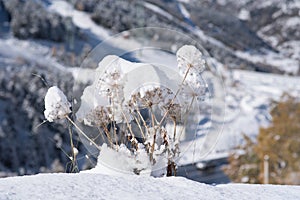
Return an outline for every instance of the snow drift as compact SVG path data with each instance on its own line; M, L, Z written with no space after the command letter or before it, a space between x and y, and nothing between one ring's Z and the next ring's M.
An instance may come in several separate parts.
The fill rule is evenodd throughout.
M20 199L41 199L45 200L62 199L87 199L91 200L96 199L170 199L230 199L234 200L249 199L270 199L274 200L279 199L299 199L300 193L300 186L294 186L257 185L237 184L232 184L212 186L188 180L184 178L178 177L159 178L136 176L111 176L99 174L38 174L40 175L17 177L0 179L0 199L9 199L13 200Z

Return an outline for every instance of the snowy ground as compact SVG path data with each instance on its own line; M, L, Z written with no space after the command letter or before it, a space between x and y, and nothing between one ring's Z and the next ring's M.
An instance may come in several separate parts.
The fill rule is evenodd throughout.
M39 175L8 178L0 179L0 200L9 199L9 200L26 199L41 199L45 200L73 199L147 199L227 199L236 199L240 200L245 199L270 199L274 200L279 199L285 199L294 200L299 199L300 193L300 186L294 186L257 185L237 184L232 184L212 186L188 180L189 179L175 177L163 178L158 178L135 176L121 176L123 177L95 174L37 174Z

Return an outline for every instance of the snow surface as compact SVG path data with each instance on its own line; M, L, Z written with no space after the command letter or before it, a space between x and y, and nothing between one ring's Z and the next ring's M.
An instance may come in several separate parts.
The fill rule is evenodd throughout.
M173 16L171 15L170 14L159 7L153 4L146 2L145 1L144 6L153 11L161 15L166 17L171 20L172 18L173 20Z
M296 75L299 69L299 61L296 60L291 58L284 57L283 55L271 52L266 52L268 53L264 55L260 54L252 54L248 52L236 51L235 53L238 57L242 58L251 62L263 64L268 64L275 67L288 73L294 74Z
M78 27L84 29L88 29L94 34L103 38L109 37L109 32L105 29L100 26L99 26L91 19L90 15L84 12L74 9L72 5L65 1L59 0L52 0L51 4L49 8L50 11L55 12L59 14L64 17L71 17L73 21L74 24Z
M30 176L4 178L0 179L0 199L18 200L21 199L30 199L34 200L39 199L47 200L72 199L87 199L91 200L96 199L147 199L151 200L156 199L198 199L224 199L239 200L260 199L269 200L285 199L294 200L299 199L300 193L300 186L259 185L237 184L230 184L213 186L200 183L179 177L170 177L158 178L137 176L133 175L123 176L112 176L100 174L62 174L41 174Z
M182 13L184 17L189 19L190 18L190 14L187 10L182 3L177 4L179 5L180 12Z
M19 59L23 59L28 62L31 63L35 63L40 66L43 67L50 66L55 69L67 72L68 71L70 71L67 66L65 66L59 63L53 58L50 55L50 48L47 47L37 43L38 42L21 40L16 38L12 38L4 39L0 38L0 55L1 55L8 58L13 60L19 58ZM26 51L23 50L26 49Z
M151 167L152 167L150 162L149 157L144 149L140 149L135 156L131 153L129 149L124 145L120 145L117 151L109 147L104 143L101 148L101 151L98 157L97 164L94 168L79 173L93 173L98 174L115 175L120 176L135 175L133 170L139 170L141 176L150 176L151 172Z
M251 16L250 17L250 12L249 11L245 9L241 9L241 11L239 13L238 18L242 20L246 20L244 21L250 20Z
M124 38L122 34L117 34L112 36L112 34L110 30L96 24L91 18L90 14L87 13L82 11L77 10L69 3L65 1L59 0L51 0L51 5L49 6L49 10L53 12L55 12L64 17L71 17L73 22L77 27L82 29L84 30L88 30L93 34L103 41L108 40L110 44L111 45L122 49L133 48L138 49L140 48L142 44L140 44L132 39L124 39Z

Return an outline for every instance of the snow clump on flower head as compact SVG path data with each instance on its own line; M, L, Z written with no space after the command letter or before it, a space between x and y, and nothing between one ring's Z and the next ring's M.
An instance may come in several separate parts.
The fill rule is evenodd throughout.
M189 45L185 45L179 49L176 54L177 58L178 65L179 71L182 76L184 76L184 80L182 84L183 86L181 93L184 96L189 99L191 97L195 97L199 98L204 95L206 87L205 83L202 79L201 73L204 71L205 67L205 60L202 55L202 54L195 46Z
M52 122L57 119L61 119L67 117L65 116L72 112L71 111L70 109L71 105L64 94L57 86L52 86L54 87L50 87L47 92L45 98L45 108L44 115L46 119L50 122Z
M202 57L202 53L194 46L190 45L184 45L178 50L176 54L177 58L178 65L179 69L185 73L187 68L190 68L191 72L201 73L205 68L205 61Z

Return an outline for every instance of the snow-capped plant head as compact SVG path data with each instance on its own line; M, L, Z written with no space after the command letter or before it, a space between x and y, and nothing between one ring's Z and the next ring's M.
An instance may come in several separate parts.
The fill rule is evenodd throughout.
M205 82L203 80L201 74L205 69L205 66L206 62L202 55L202 54L195 46L189 45L184 45L177 51L176 55L178 64L179 72L184 78L183 77L182 88L182 96L186 96L188 98L192 97L196 97L198 99L202 97L204 95L206 88Z
M202 54L195 46L191 45L184 45L176 53L179 70L184 74L189 70L190 72L188 73L194 73L198 74L204 71L205 67L205 61L202 56Z
M99 127L104 126L105 126L110 123L111 119L111 111L110 109L103 106L98 106L96 107L88 113L86 115L84 118L85 121L84 122L86 125Z
M98 78L96 88L97 92L100 94L104 95L115 101L122 100L117 98L123 98L123 85L122 83L124 76L120 70L120 68L119 64L116 59L116 61L111 62L110 64L101 76L102 77L96 77Z
M45 108L44 115L46 119L50 122L52 122L57 119L62 119L66 117L70 112L71 114L71 108L70 110L71 105L67 98L61 90L56 86L53 86L48 89L48 90L45 97Z
M52 122L57 119L63 119L65 118L70 121L70 123L74 125L79 131L79 133L83 135L89 142L99 149L101 148L83 132L74 122L68 115L71 113L71 104L67 99L67 98L61 90L56 86L51 86L48 90L45 96L45 108L44 115L46 119L50 122ZM72 136L70 136L71 142L71 146L73 153L73 157L72 159L76 157L72 140ZM69 131L70 135L72 135L71 131L70 133Z
M146 108L150 109L154 109L157 108L161 110L162 114L163 114L166 108L170 106L170 104L178 104L178 100L175 96L174 92L173 92L168 88L161 85L159 86L142 86L136 91L132 94L131 93L131 97L127 103L129 108L133 110Z
M82 96L81 97L81 105L79 109L76 113L77 120L81 122L83 121L85 125L94 127L105 126L112 122L121 123L127 120L132 120L126 110L122 110L124 99L124 94L123 90L124 86L124 73L122 73L120 64L117 56L108 56L99 63L99 67L95 71L94 76L95 76L93 84L85 88Z

